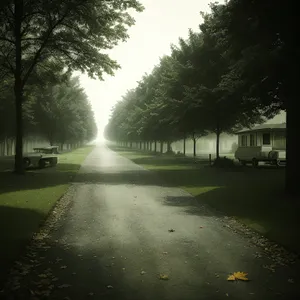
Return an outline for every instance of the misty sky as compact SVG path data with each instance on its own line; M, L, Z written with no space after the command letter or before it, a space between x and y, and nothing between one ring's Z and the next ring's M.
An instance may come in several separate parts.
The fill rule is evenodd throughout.
M170 54L170 44L173 43L177 44L179 36L185 38L188 36L188 29L191 28L198 31L199 25L202 21L200 11L209 11L208 4L213 1L205 0L141 0L145 8L144 12L132 15L136 18L136 24L128 30L130 37L126 43L122 43L111 51L111 58L116 59L122 68L116 72L114 77L105 76L105 81L93 80L86 75L80 75L81 83L85 90L94 109L99 131L101 137L104 128L108 121L112 106L130 89L136 87L137 83L146 72L150 73L154 66L159 62L159 58L165 54Z

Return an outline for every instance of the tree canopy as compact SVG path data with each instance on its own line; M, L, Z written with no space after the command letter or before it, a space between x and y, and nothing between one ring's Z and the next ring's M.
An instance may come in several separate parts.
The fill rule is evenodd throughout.
M139 84L126 98L126 103L120 102L113 111L106 132L107 138L127 141L134 140L169 140L174 141L188 136L193 137L212 133L216 134L217 142L216 154L219 155L219 134L224 133L231 133L240 128L252 126L274 116L281 110L287 111L287 166L286 170L287 190L292 193L298 193L294 174L299 164L296 147L297 110L296 101L299 73L297 68L300 55L299 47L295 37L299 32L292 3L283 7L280 1L232 0L223 4L211 3L211 12L207 14L201 13L203 20L198 32L189 31L187 40L180 38L178 45L171 45L171 55L161 59L159 65L155 66L152 73L144 77ZM132 134L128 135L127 126L132 126ZM142 86L142 91L151 91L150 93L140 92Z
M33 74L38 72L38 68L43 69L50 77L53 69L62 68L69 73L77 69L82 72L87 72L89 76L103 79L103 72L112 75L115 69L119 68L118 64L108 56L107 51L115 46L119 42L127 39L127 29L134 24L134 19L129 15L130 10L142 11L142 6L137 0L128 0L124 1L116 0L109 1L103 0L72 0L68 1L54 0L49 1L37 0L5 0L0 7L0 80L7 79L12 79L12 87L14 91L16 123L15 129L16 143L16 161L15 168L17 173L23 173L22 149L23 125L23 103L26 98L24 94L25 88Z

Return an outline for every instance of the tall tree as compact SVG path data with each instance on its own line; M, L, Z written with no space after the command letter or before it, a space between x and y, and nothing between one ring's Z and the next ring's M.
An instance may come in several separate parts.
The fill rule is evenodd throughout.
M86 71L90 77L96 76L101 79L103 73L113 74L113 70L119 67L117 63L110 59L108 55L102 52L115 46L119 40L127 40L127 27L133 25L134 21L127 11L132 8L140 12L143 8L139 2L135 0L122 1L118 0L107 1L101 0L74 0L68 1L54 0L50 1L36 0L6 0L0 7L0 14L1 24L0 28L1 68L5 70L1 72L4 77L9 72L14 78L14 85L16 120L16 150L15 171L23 174L23 162L22 158L23 116L22 106L24 99L24 88L33 71L38 64L42 65L43 61L49 59L56 60L70 70Z
M287 1L284 6L280 0L273 1L269 0L262 1L256 0L231 0L223 9L224 13L220 17L220 27L227 31L228 55L233 62L232 72L238 75L238 79L243 83L244 94L248 94L251 99L255 99L264 114L268 117L275 114L281 109L286 110L287 114L287 133L286 137L287 143L286 189L289 194L299 195L298 182L295 175L300 166L297 150L298 106L298 92L300 52L300 48L295 37L299 36L300 30L297 25L298 15L293 1Z

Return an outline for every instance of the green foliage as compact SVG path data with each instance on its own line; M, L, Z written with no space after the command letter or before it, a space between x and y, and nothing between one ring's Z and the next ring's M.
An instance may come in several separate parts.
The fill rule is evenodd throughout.
M33 106L34 110L34 119L39 129L39 133L47 138L50 144L58 143L63 144L67 142L72 143L89 141L96 137L97 132L93 112L86 95L80 86L79 79L75 77L76 78L70 78L67 82L59 84L43 87L43 94L41 87L38 91L35 102Z
M172 142L187 137L192 137L194 140L210 133L215 133L218 141L221 133L225 132L230 133L241 127L250 126L255 123L262 121L261 112L256 101L252 101L251 97L242 95L241 81L232 70L232 62L227 53L226 30L219 30L225 15L224 5L212 5L212 14L203 15L205 21L200 27L200 32L189 31L188 40L179 39L179 46L171 45L171 55L162 57L158 66L153 69L152 73L143 77L136 88L114 110L106 131L106 138L120 140L155 140ZM217 145L217 157L219 150Z
M5 1L0 10L1 25L0 30L0 44L1 48L0 59L2 75L16 73L16 60L17 50L15 45L17 40L15 24L20 21L20 44L22 56L22 85L26 83L36 66L43 66L46 59L54 63L58 63L71 70L79 70L102 79L103 73L113 74L113 70L119 67L117 63L108 56L105 51L112 48L119 42L127 39L127 28L135 23L133 19L126 10L133 9L140 11L144 8L135 0L124 1L116 0L111 1L95 0L81 1L83 0L62 1L58 0L48 1L37 0L27 1ZM19 15L15 13L18 8Z
M15 96L16 130L16 157L15 172L24 173L22 154L23 150L23 118L24 110L23 103L26 98L24 94L27 85L34 76L39 74L39 68L44 69L44 73L48 79L53 82L57 69L63 68L69 73L75 70L88 73L89 77L96 77L102 80L104 73L112 75L115 69L119 68L118 64L108 56L107 50L111 49L120 41L124 41L128 38L127 31L128 27L134 24L134 19L128 14L130 10L142 11L144 7L136 0L128 0L124 1L118 0L107 1L103 0L72 0L68 1L54 0L49 1L37 0L5 0L0 7L0 80L13 78L12 84ZM84 132L78 133L82 128L75 128L75 122L72 127L74 129L73 136L79 135L84 136Z

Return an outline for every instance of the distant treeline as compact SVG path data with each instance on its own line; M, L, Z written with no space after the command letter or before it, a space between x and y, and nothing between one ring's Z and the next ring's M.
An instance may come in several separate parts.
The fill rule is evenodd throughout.
M226 133L231 134L240 129L263 122L277 114L281 110L285 110L285 97L278 97L278 90L280 86L272 72L278 63L277 56L273 53L281 51L280 45L272 43L273 35L277 37L278 33L270 32L262 37L257 24L259 16L255 15L255 9L264 9L255 2L233 0L225 4L211 4L211 14L201 14L204 21L200 26L200 32L189 31L189 36L187 40L180 38L178 46L171 45L171 55L162 57L159 63L150 74L145 74L138 83L137 87L127 92L115 106L105 132L106 138L113 141L132 142L157 141L171 145L174 141L192 139L196 149L196 141L206 136L214 135L216 139L215 147L216 157L220 152L220 135ZM265 5L273 5L273 2L265 1ZM264 25L266 20L262 19L259 27ZM187 147L183 146L184 153ZM276 13L272 7L272 13Z
M115 107L106 130L106 139L118 141L164 141L169 145L174 141L190 137L195 140L211 133L216 136L216 156L219 157L219 138L221 133L230 133L243 127L249 127L273 117L281 110L286 111L287 143L286 189L290 194L299 195L298 183L294 175L300 167L297 144L298 112L300 51L296 36L300 35L300 27L295 25L298 21L292 1L283 6L281 1L273 0L228 0L225 4L211 3L211 13L206 14L202 13L203 21L198 32L189 31L189 36L187 40L180 38L178 46L172 45L170 55L161 58L159 65L155 66L151 74L147 74L141 79L136 88L129 91Z
M59 145L61 150L78 146L95 138L97 134L97 129L92 108L84 91L80 86L79 78L69 76L64 78L63 82L35 84L28 88L25 95L26 99L23 104L24 146L24 152L32 151L31 147L50 145ZM0 155L11 155L15 154L15 120L14 97L10 88L11 84L8 82L3 82L0 97Z

